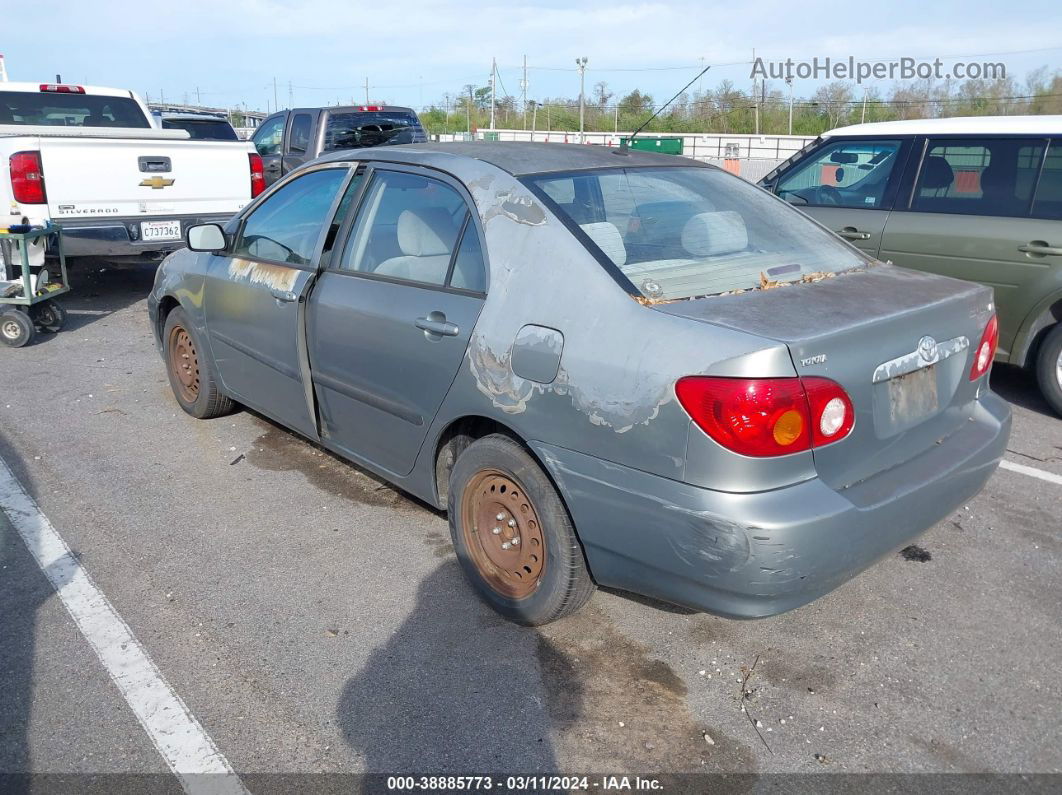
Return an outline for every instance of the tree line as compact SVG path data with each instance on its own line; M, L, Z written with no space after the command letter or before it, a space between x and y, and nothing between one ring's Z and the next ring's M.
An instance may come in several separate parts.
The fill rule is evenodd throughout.
M810 97L791 97L788 86L765 81L746 91L727 79L710 89L683 93L647 127L646 131L679 133L786 134L791 130L793 135L812 136L836 127L864 122L952 116L1062 114L1062 72L1040 67L1021 81L1012 78L947 81L920 80L894 85L888 92L839 80L819 87ZM584 101L584 127L587 132L630 131L640 126L657 108L656 97L637 89L618 97L604 80L595 84ZM556 97L522 103L519 97L497 95L495 101L495 127L504 129L579 130L579 98ZM490 86L467 85L421 111L421 119L429 133L458 133L490 126Z

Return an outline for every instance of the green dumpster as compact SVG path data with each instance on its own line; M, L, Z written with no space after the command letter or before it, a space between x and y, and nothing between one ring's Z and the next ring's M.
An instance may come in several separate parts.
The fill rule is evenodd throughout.
M683 139L680 137L651 137L637 136L630 145L627 138L621 138L621 144L628 144L629 148L636 150L656 152L666 154L681 155L683 152Z

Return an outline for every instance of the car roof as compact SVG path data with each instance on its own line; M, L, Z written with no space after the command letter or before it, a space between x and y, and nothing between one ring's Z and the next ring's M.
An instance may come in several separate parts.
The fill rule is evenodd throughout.
M201 113L167 112L162 112L160 115L163 120L213 121L229 123L227 118L211 114Z
M823 133L823 137L865 136L874 135L903 135L1000 134L1010 135L1014 134L1053 135L1062 134L1062 115L1040 115L1036 116L982 116L903 120L862 124L843 127Z
M421 143L374 147L352 151L346 150L331 153L320 160L372 160L411 163L451 170L463 159L478 160L492 165L515 176L540 173L609 168L652 166L673 167L677 166L710 167L705 164L678 156L630 150L624 155L618 155L619 150L609 147L571 144L517 142L475 142Z
M300 111L356 112L363 113L371 113L404 112L416 115L415 111L412 108L404 106L382 105L347 105L345 106L331 106L305 107L295 108L288 111L290 113L296 113ZM372 108L372 110L366 110L367 107Z

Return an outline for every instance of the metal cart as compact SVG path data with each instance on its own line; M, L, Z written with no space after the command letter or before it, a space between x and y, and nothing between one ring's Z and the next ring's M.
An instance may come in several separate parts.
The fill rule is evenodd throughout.
M32 341L38 328L57 333L66 321L66 311L54 298L70 291L66 262L62 247L62 231L60 227L50 223L42 227L32 227L25 231L0 230L0 246L4 255L0 283L0 342L11 347L21 347ZM60 272L58 281L50 274L47 280L41 279L40 267L35 275L30 264L29 244L42 238L51 238L49 249L58 255ZM17 242L21 260L21 268L13 256L15 247L11 242Z

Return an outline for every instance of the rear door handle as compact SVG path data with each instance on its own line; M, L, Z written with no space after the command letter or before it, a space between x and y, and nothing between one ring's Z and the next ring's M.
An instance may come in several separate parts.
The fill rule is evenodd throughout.
M844 227L844 228L836 231L836 234L848 240L866 240L870 239L871 235L870 233L857 230L855 227Z
M295 292L282 290L275 288L271 288L270 291L271 295L277 300L283 302L293 302L297 300L297 296Z
M1018 250L1025 253L1030 254L1043 256L1048 255L1062 255L1062 247L1049 246L1045 241L1031 241L1029 244L1018 246Z
M443 314L439 320L440 313L433 312L432 315L437 317L421 317L416 319L415 323L416 327L432 334L443 336L457 336L459 333L459 328L456 324L446 321Z

